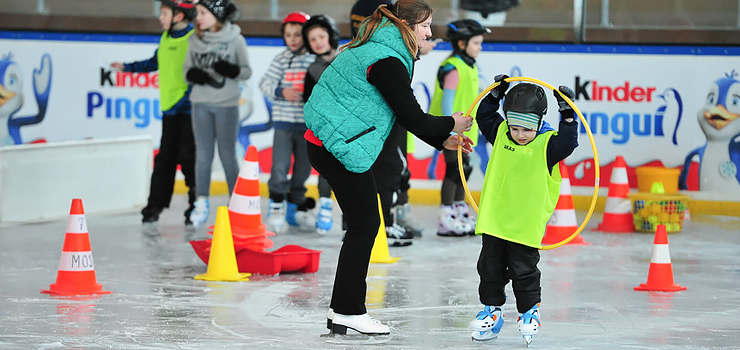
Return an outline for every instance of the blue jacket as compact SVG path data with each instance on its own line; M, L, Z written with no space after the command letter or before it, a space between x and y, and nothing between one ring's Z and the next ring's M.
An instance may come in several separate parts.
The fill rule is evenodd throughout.
M360 173L367 171L375 161L395 121L395 117L392 111L376 88L367 81L368 68L376 62L389 57L394 57L402 61L411 77L413 69L413 57L405 45L400 32L397 27L387 20L384 20L367 43L360 46L342 51L324 72L304 107L304 117L307 125L322 142L325 148L335 156L349 171Z

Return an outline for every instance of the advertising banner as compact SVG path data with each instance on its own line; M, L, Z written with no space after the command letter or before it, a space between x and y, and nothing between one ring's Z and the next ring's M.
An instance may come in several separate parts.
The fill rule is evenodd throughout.
M740 197L740 85L738 58L740 51L734 48L641 46L501 44L486 44L477 62L481 76L481 89L489 85L497 74L535 78L555 86L566 85L576 92L575 102L588 124L594 139L601 168L601 186L608 186L611 166L617 156L622 156L627 163L631 187L636 187L634 168L642 166L662 166L681 170L679 186L692 191L722 192L730 199ZM157 72L130 74L110 69L111 61L131 62L152 58L160 36L0 32L0 141L3 145L140 135L151 135L158 149L161 126ZM257 87L272 60L284 47L281 39L247 38L253 77L243 83L238 156L242 157L247 144L255 144L260 151L260 165L263 172L269 172L272 137L269 104ZM439 65L451 52L449 44L443 43L430 53L421 57L414 69L413 87L422 108L428 109ZM594 186L594 153L584 124L580 123L579 147L566 161L573 186ZM409 165L414 179L439 179L444 173L444 165L436 151L417 139L409 156ZM480 189L490 147L482 137L472 160L476 168L469 182L471 189ZM550 95L546 120L557 130L559 118L555 99Z

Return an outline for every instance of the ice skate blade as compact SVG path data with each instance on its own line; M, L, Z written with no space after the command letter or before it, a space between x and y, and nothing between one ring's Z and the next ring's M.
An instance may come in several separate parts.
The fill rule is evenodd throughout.
M391 335L374 335L356 334L352 334L344 335L331 332L327 334L323 334L319 337L325 338L325 342L327 343L345 345L366 345L383 344L389 342L391 339Z
M525 342L527 347L529 348L531 345L533 338L533 336L529 335L525 335L527 336L522 336Z
M474 331L471 335L471 338L473 342L485 342L497 339L498 335L499 334L492 334L492 332L491 331L487 331L483 332L485 334L479 334L482 332L478 331Z

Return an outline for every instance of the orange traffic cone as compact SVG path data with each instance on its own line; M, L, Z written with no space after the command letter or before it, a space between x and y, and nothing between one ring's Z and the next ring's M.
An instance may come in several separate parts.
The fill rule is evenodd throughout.
M56 283L50 285L49 290L40 290L43 293L62 295L105 294L112 292L102 290L102 285L97 283L85 217L81 199L73 199L70 211L66 233L59 265Z
M626 164L622 156L617 156L613 167L602 221L595 230L613 233L627 233L635 231L633 217L631 211L631 203L628 197L629 191L629 185L627 173Z
M562 179L559 198L553 213L551 217L547 223L545 235L542 240L542 244L549 245L558 243L566 239L575 232L578 228L576 215L574 207L570 182L567 166L561 161L559 165L560 172ZM584 241L583 237L579 235L566 244L575 244L588 245L589 243Z
M231 224L232 235L233 239L238 246L244 245L257 250L273 247L273 242L265 237L270 236L274 236L276 234L266 230L266 226L262 223L261 214L259 179L258 151L254 145L250 145L247 150L228 207L229 217Z
M667 233L665 225L658 225L656 231L647 281L646 283L634 288L637 291L677 291L686 290L687 288L674 283L673 275L668 242Z

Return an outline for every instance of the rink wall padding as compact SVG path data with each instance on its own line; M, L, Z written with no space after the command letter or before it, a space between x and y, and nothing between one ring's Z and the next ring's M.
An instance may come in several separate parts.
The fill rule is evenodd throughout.
M61 219L68 215L71 201L75 198L82 199L87 214L124 212L138 210L146 204L152 167L152 137L142 136L89 140L56 142L0 147L0 222L34 222Z

